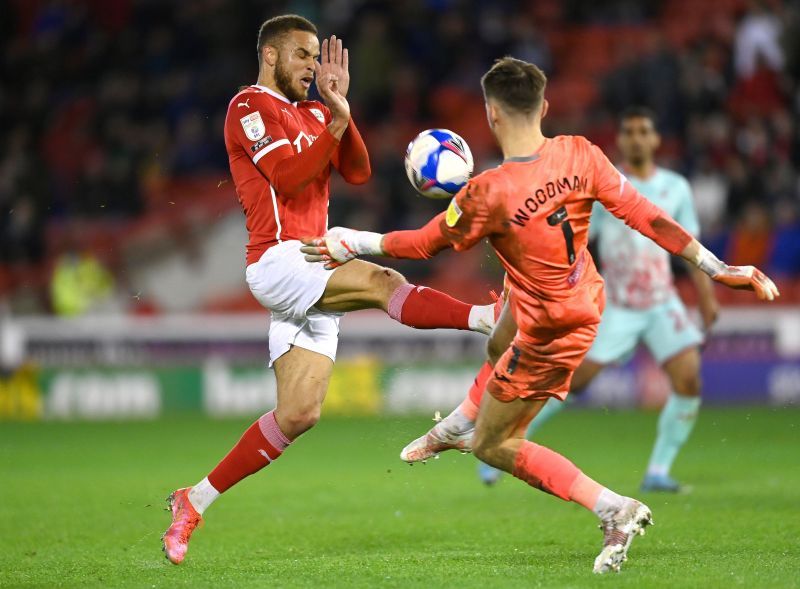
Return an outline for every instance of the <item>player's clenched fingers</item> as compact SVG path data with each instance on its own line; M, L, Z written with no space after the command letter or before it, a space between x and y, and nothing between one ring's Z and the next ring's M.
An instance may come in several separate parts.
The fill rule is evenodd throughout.
M308 255L331 255L326 245L321 246L313 245L305 245L300 248L301 253Z
M761 299L771 301L780 296L779 290L772 280L769 278L762 272L756 268L754 268L752 280L757 289L757 293Z
M304 255L304 259L308 262L330 262L332 258L331 257L325 239L320 237L315 237L311 238L308 237L300 239L304 245L299 249Z
M307 236L299 238L302 244L309 246L325 246L325 238L320 236Z

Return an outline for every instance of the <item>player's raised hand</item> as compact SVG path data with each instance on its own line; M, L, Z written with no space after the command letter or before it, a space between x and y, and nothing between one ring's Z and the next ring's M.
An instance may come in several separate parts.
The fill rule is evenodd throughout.
M333 269L343 264L333 260L328 249L325 236L319 237L307 237L301 238L301 242L304 244L301 248L301 252L305 254L304 258L307 262L314 263L323 263L326 269Z
M372 232L360 231L342 227L335 227L328 230L325 236L317 237L303 238L301 252L305 254L306 261L324 263L326 269L333 269L361 255L382 255L381 241L384 235Z
M324 39L322 43L320 55L320 62L321 70L323 74L329 73L335 75L338 81L338 88L339 92L342 96L346 97L349 87L350 78L349 71L349 61L348 50L344 48L342 40L337 38L335 34L328 39Z
M713 280L734 289L753 290L760 300L771 301L780 296L778 289L772 280L767 277L763 272L753 266L730 266L722 261L695 239L692 239L680 253L681 256L706 274Z
M343 48L342 42L334 35L329 39L323 40L320 52L320 61L315 63L316 81L318 92L330 110L333 118L334 128L330 131L340 138L344 130L349 122L350 116L350 110L346 95L349 88L348 52Z
M780 295L778 289L772 280L759 270L753 266L726 266L721 271L710 277L714 280L732 288L750 290L754 291L760 300L772 301Z

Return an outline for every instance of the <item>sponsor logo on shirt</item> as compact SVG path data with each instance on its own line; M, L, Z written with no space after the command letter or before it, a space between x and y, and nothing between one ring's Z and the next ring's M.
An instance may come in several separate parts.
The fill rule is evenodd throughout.
M274 140L271 136L267 136L257 142L253 144L250 149L254 153L258 152L259 150L268 145Z
M462 215L463 213L456 201L455 196L451 201L447 209L445 219L446 223L448 227L454 227Z
M309 111L322 123L326 122L325 121L324 115L323 113L320 109L314 108L310 108Z
M303 149L303 140L306 142L306 147L310 147L313 143L318 137L315 135L309 135L302 131L301 131L293 142L292 142L295 147L296 153L301 153Z
M266 134L265 126L261 117L260 112L257 111L240 118L240 122L247 137L252 141L258 141Z

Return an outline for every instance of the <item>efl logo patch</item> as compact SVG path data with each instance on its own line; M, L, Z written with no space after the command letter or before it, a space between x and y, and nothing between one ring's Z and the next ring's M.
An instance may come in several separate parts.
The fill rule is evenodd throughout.
M462 215L462 211L458 205L455 196L451 201L446 211L446 215L445 219L447 227L454 227Z
M251 146L251 152L255 153L264 147L270 144L273 140L271 136L267 136L262 139L256 143Z
M256 111L245 116L239 119L246 135L251 141L256 141L264 137L266 131L265 126L261 117L260 112Z
M325 120L323 112L319 109L315 108L310 108L309 110L320 122L324 124Z

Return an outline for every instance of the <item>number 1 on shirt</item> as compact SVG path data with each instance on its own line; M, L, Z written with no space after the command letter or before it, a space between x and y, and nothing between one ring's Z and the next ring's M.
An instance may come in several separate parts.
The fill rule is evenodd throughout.
M564 236L569 264L572 265L575 261L574 237L574 233L568 218L568 214L566 208L563 206L547 217L547 221L550 226L560 225Z

